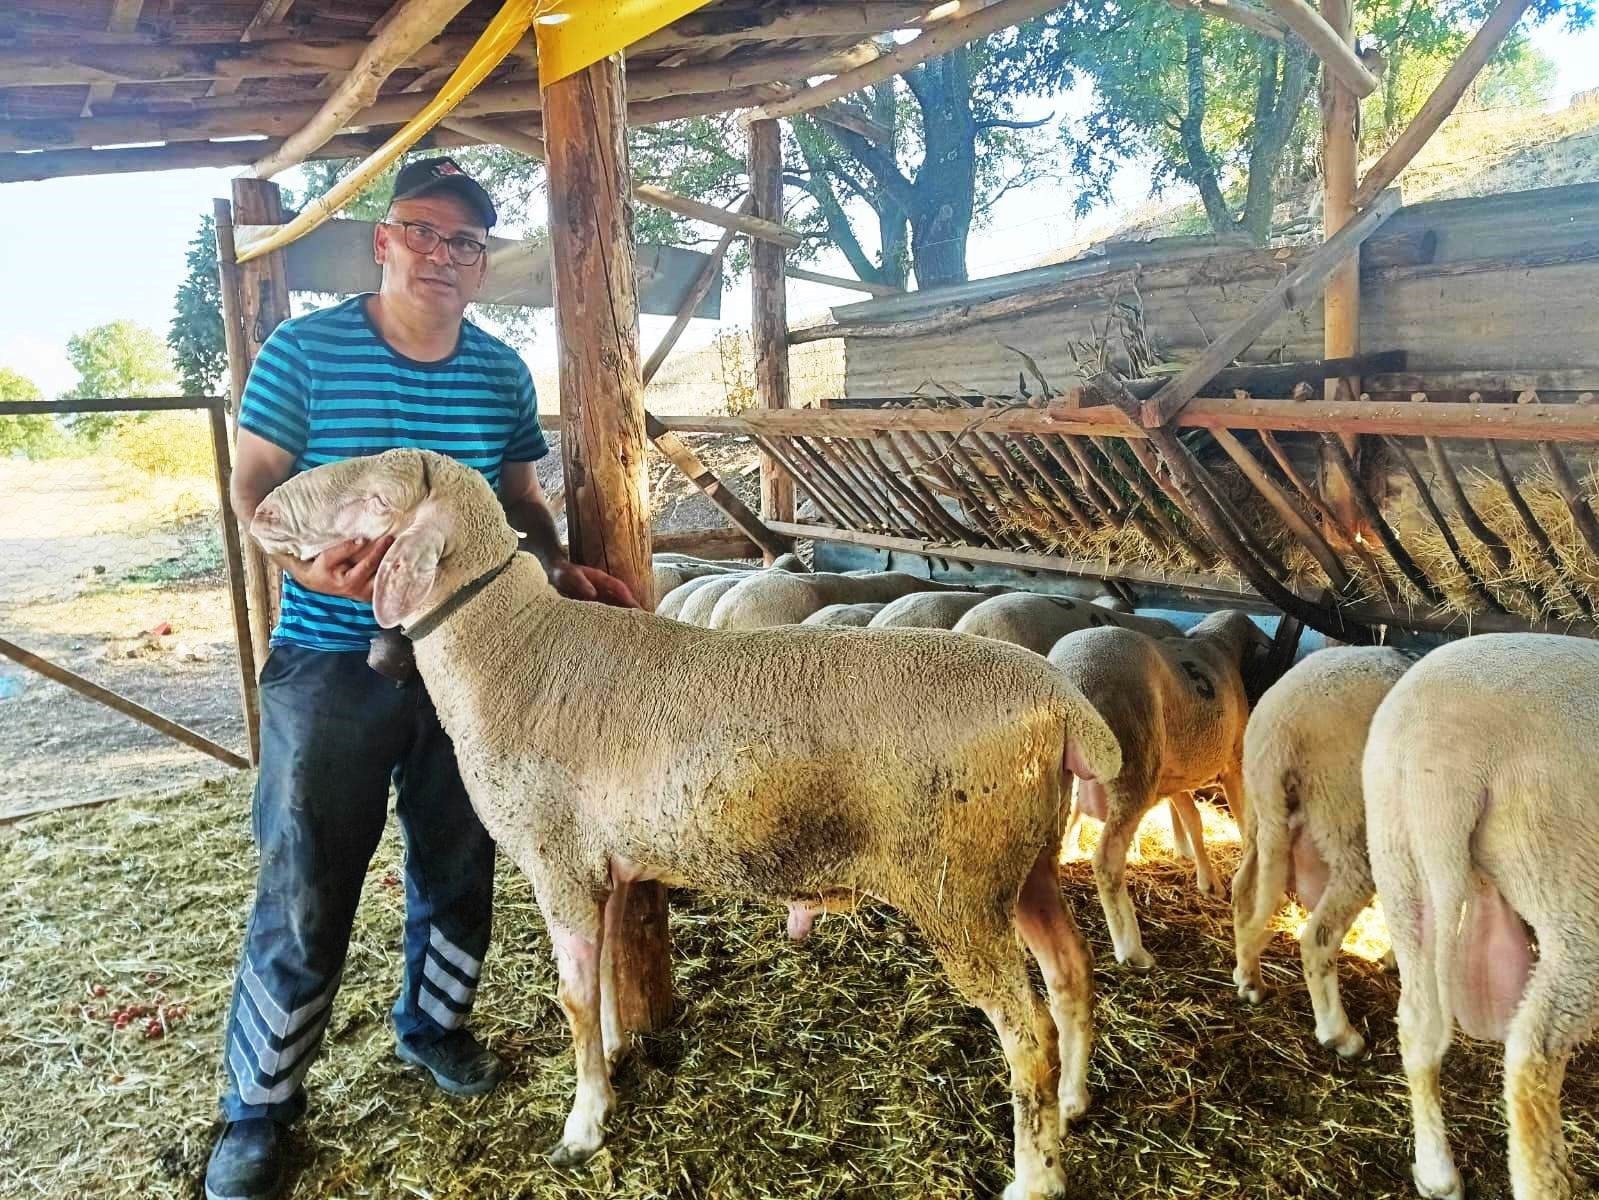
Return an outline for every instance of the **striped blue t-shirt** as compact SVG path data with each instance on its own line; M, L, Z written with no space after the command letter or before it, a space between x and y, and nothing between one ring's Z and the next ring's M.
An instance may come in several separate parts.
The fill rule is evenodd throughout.
M398 448L423 448L443 453L481 472L496 487L504 461L533 462L549 452L538 421L532 377L517 353L468 321L464 322L454 355L436 362L419 362L399 354L382 339L366 313L367 296L357 296L336 306L283 322L263 345L252 370L240 406L239 425L295 455L295 472L323 464ZM364 650L379 631L370 604L311 592L284 575L279 621L271 641L333 651Z

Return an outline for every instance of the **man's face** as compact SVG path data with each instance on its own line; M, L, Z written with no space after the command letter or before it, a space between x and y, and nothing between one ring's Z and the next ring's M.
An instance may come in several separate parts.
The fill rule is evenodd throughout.
M382 294L402 297L422 310L459 319L480 290L487 271L487 253L474 264L463 266L452 259L448 238L463 237L486 244L488 232L469 206L452 195L445 193L398 201L392 205L384 223L375 226L374 257L383 269ZM441 236L430 253L419 253L409 246L402 223L425 227Z

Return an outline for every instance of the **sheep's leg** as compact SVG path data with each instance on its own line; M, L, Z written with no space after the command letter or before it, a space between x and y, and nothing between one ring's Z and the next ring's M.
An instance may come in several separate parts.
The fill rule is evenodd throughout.
M592 927L581 930L548 923L559 972L558 996L569 1022L573 1038L577 1079L574 1103L566 1121L562 1140L548 1155L553 1165L565 1167L580 1165L602 1146L604 1124L615 1101L606 1066L601 1020L600 956L601 952L601 914L596 907Z
M1095 881L1113 944L1116 960L1139 970L1148 970L1154 966L1153 958L1143 946L1135 912L1126 884L1126 859L1131 842L1143 814L1156 803L1157 797L1148 788L1130 789L1119 786L1110 791L1104 829L1093 859Z
M1253 839L1247 833L1245 853L1232 883L1232 908L1234 920L1236 964L1233 977L1240 998L1251 1004L1260 1004L1267 992L1261 970L1261 955L1271 936L1269 924L1281 907L1286 894L1289 865L1288 847L1281 843L1285 830L1278 828L1258 828Z
M600 1007L603 1049L608 1077L629 1049L629 1035L622 1023L620 1013L620 991L617 980L615 956L620 943L620 930L628 901L631 883L619 880L614 886L604 905L603 932L600 957Z
M1247 816L1247 808L1240 753L1226 769L1220 774L1219 781L1230 811L1238 828L1241 832L1246 828Z
M1509 1151L1512 1191L1517 1200L1564 1200L1572 1195L1573 1186L1561 1124L1560 1093L1569 1056L1599 1026L1599 973L1591 959L1575 964L1564 950L1541 938L1547 949L1533 971L1507 1034L1505 1088L1510 1130Z
M1174 850L1179 857L1192 861L1195 857L1191 839L1185 823L1187 818L1181 806L1186 804L1191 810L1194 802L1192 792L1183 792L1167 798L1168 814L1171 822ZM1194 816L1198 815L1195 809Z
M1338 960L1343 941L1351 925L1370 899L1373 891L1362 882L1350 880L1336 873L1318 901L1301 935L1300 948L1303 971L1316 1019L1316 1035L1319 1042L1346 1059L1356 1057L1365 1050L1364 1039L1350 1024L1341 1001L1337 974Z
M1441 1063L1452 1038L1454 1022L1442 996L1433 931L1423 884L1412 863L1406 865L1401 894L1384 896L1401 975L1398 1025L1403 1064L1409 1085L1415 1140L1413 1175L1419 1193L1430 1200L1464 1200L1464 1187L1450 1147L1443 1115L1440 1081Z
M1061 839L1060 861L1075 861L1081 855L1081 832L1083 813L1077 801L1075 787L1067 821Z
M1006 921L985 929L976 927L927 932L952 981L970 1003L982 1009L996 1029L1010 1070L1015 1142L1015 1178L1003 1192L1003 1200L1037 1200L1064 1194L1056 1087L1057 1045L1054 1025L1048 1009L1034 991L1013 921Z
M1179 852L1195 862L1197 890L1204 895L1215 895L1219 889L1217 877L1204 843L1202 818L1192 792L1181 792L1168 798L1174 829L1183 828L1184 834L1179 845ZM1185 843L1188 852L1183 853Z
M1058 1038L1060 1066L1059 1101L1060 1132L1063 1137L1068 1123L1088 1107L1087 1072L1092 1039L1092 956L1062 898L1050 852L1041 853L1023 886L1017 906L1017 928L1039 964L1048 993L1050 1010Z

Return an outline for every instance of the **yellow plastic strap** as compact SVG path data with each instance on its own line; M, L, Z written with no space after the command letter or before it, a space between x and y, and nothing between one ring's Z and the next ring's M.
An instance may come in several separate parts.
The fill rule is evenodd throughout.
M327 193L313 201L292 221L237 248L236 261L243 263L287 245L315 229L339 211L449 113L518 45L538 15L551 11L550 0L508 0L433 100L385 143Z
M708 0L554 0L542 13L536 30L539 50L539 77L544 87L620 51L708 3Z

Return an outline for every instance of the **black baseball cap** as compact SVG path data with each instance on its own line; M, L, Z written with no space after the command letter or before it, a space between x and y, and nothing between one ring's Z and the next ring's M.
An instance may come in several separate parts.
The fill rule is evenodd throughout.
M439 156L415 160L406 164L397 174L391 203L440 192L449 192L462 200L479 216L485 228L492 228L498 219L490 194L471 177L451 157Z

